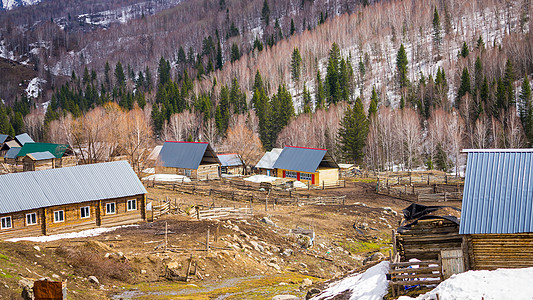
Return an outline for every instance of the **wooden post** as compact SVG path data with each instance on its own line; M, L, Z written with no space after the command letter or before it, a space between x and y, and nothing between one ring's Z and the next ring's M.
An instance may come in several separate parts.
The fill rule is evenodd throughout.
M325 190L325 181L322 181L322 189Z
M187 269L185 280L187 283L189 280L190 271L191 267L193 258L193 255L191 254Z
M218 223L216 228L214 240L216 243L218 240L220 226L220 223Z
M168 241L168 223L166 220L165 225L165 252L167 251Z
M412 176L410 172L409 174L409 183L411 186L412 182Z
M448 177L446 173L445 178L445 184L448 184Z
M210 231L208 227L206 237L206 251L209 252L209 239Z
M393 229L392 232L392 239L391 239L393 246L393 259L395 260L397 251L396 233L396 230ZM396 262L391 260L391 263L393 263Z
M427 185L430 185L430 174L428 174Z

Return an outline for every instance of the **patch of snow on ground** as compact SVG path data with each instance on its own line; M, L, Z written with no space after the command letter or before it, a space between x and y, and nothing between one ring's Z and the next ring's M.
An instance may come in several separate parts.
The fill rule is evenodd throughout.
M15 242L21 241L42 242L48 242L63 239L67 239L88 237L97 236L103 233L109 232L121 228L139 226L137 225L124 225L122 226L118 226L106 228L100 227L102 228L97 228L75 232L59 234L46 236L33 237L29 237L15 238L9 239L6 241Z
M533 276L533 268L525 268L523 269L499 269L492 271L469 271L464 273L453 275L448 279L441 283L433 290L416 298L401 296L398 300L416 299L421 300L437 299L438 293L438 299L445 300L457 299L470 300L476 300L483 299L487 300L508 299L521 300L532 299L533 291L533 286L530 281Z
M147 168L143 170L143 173L155 174L155 168Z
M384 261L370 268L363 273L352 275L332 284L325 290L315 297L311 298L313 300L330 299L347 291L351 291L350 300L381 300L388 290L388 282L386 278L386 274L389 270L389 261Z
M46 80L42 79L38 78L40 77L36 77L32 79L28 85L28 86L25 91L26 91L28 97L33 98L39 97L38 96L41 90L41 84L47 83L46 82Z
M296 180L298 181L294 181L293 184L293 186L296 188L307 188L308 186L304 183L300 181Z
M5 47L5 42L6 41L2 40L0 42L0 57L3 58L11 60L15 60L15 59L14 55L12 51L8 51L6 45Z
M244 178L244 180L256 183L268 182L272 182L281 178L264 175L254 175L247 178Z
M142 178L142 180L154 181L159 182L191 182L191 179L186 176L181 175L167 174L153 174L155 175L150 175L146 177Z

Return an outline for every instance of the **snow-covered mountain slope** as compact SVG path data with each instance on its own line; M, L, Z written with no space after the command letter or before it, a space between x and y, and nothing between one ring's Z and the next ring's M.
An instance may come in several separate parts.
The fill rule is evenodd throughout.
M1 9L5 10L9 10L18 7L23 6L27 6L36 4L40 2L40 0L0 0L1 6L0 4Z

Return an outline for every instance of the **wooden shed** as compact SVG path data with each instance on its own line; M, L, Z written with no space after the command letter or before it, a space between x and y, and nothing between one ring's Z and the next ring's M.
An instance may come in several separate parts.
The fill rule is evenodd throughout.
M277 177L286 178L292 178L312 185L333 184L337 184L339 177L339 167L327 149L322 149L302 147L285 146L272 168L277 169Z
M469 268L475 270L491 270L499 268L514 268L533 267L533 149L479 149L475 150L465 150L468 154L465 182L462 206L462 216L459 233L463 235L466 244L465 255L468 259Z
M225 153L221 154L217 154L217 156L221 164L220 167L220 174L244 174L244 164L240 156L236 153Z
M442 255L442 251L451 250L461 250L462 244L462 238L459 234L459 230L460 210L456 208L447 206L426 206L418 204L413 204L403 210L404 214L401 225L398 229L395 237L396 243L396 248L401 261L408 261L414 258L421 260L438 260Z
M55 156L48 151L42 152L37 152L25 154L27 155L23 157L23 171L34 171L41 170L50 169L54 168L54 162Z
M8 174L0 176L0 192L3 196L0 208L0 239L53 234L83 230L103 226L112 226L135 223L145 220L145 199L146 190L127 161L120 161L38 171Z
M208 142L193 142L171 141L166 141L161 149L155 169L156 173L183 175L194 179L203 180L215 179L219 178L219 167L221 164L216 154Z
M256 165L255 167L258 174L261 174L269 176L277 176L277 174L273 166L276 162L283 149L279 148L274 148L270 151L267 151Z

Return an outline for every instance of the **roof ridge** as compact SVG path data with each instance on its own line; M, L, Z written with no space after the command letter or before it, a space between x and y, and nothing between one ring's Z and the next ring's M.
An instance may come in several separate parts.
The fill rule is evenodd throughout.
M317 148L308 147L294 146L284 146L286 147L297 148L306 149L317 150L328 151L327 149Z
M168 140L164 142L175 143L188 143L203 144L210 144L207 142L199 142L183 141L172 141Z

